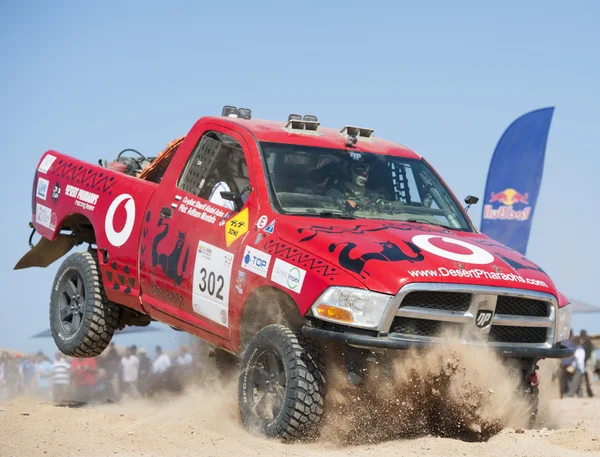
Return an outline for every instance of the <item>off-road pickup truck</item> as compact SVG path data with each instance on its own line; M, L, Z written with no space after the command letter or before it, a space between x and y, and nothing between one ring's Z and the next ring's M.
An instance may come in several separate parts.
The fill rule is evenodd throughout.
M535 363L542 358L563 358L574 352L560 343L570 336L571 306L542 269L523 256L478 232L454 194L425 159L406 147L374 136L371 129L349 126L339 129L323 128L314 115L291 115L283 122L251 120L251 110L226 106L220 116L201 118L185 136L173 142L155 158L119 155L117 161L92 164L50 149L42 155L33 180L32 227L42 238L14 268L46 267L78 245L90 246L65 258L53 282L50 303L50 325L55 342L62 352L73 357L95 357L107 347L115 331L128 325L147 325L152 319L190 333L215 346L216 365L226 369L238 364L240 413L244 423L272 437L292 439L316 432L323 414L327 365L323 363L323 347L335 345L343 351L342 363L350 383L360 384L365 374L366 359L374 354L445 344L440 332L453 331L464 344L489 347L522 366L523 386L535 398L539 381ZM467 197L466 204L476 203L476 197Z

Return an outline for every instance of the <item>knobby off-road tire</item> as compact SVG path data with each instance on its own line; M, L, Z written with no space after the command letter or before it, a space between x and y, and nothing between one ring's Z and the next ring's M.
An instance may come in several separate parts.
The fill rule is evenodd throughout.
M117 327L121 308L107 299L100 277L96 253L88 252L76 252L67 257L59 268L53 285L50 302L50 322L51 332L58 349L63 353L69 356L81 358L93 357L101 354L108 345Z
M244 424L250 431L258 431L268 437L281 439L285 441L316 438L319 431L319 426L323 413L325 386L320 350L317 343L294 332L284 325L270 325L260 330L249 343L242 359L238 388L241 417Z

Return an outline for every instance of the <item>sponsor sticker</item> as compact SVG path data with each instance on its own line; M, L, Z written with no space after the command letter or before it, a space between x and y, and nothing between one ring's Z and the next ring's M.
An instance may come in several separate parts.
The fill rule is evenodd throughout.
M48 190L49 186L49 182L48 180L41 177L39 177L38 180L37 188L36 193L36 197L40 198L42 200L46 200Z
M57 201L61 193L61 188L58 182L54 185L52 192L52 199L55 203Z
M97 202L98 203L99 195L72 185L67 185L65 189L65 195L66 195L76 200L75 205L87 210L93 211Z
M242 236L247 233L248 229L248 208L245 208L231 219L226 222L225 227L225 232L226 242L227 248L235 241Z
M237 276L235 288L239 294L243 294L243 288L246 281L246 274L243 270L239 270Z
M228 327L229 294L230 290L231 276L234 254L199 240L193 275L192 303L194 312L213 321Z
M51 209L46 206L36 203L36 223L37 223L49 229L51 228L52 214Z
M265 232L269 234L273 234L275 225L275 220L273 220L264 230Z
M305 270L278 258L274 262L273 270L271 274L271 280L276 283L284 287L297 293L301 292L302 287L305 275Z
M437 235L417 235L412 238L413 243L422 249L437 256L456 261L480 265L490 264L495 260L492 254L478 246L464 241ZM432 244L431 240L435 239L440 240L445 243L467 249L471 252L467 254L460 254Z
M135 203L133 197L128 194L121 194L115 198L108 208L105 221L105 232L108 240L114 247L119 247L126 243L132 233L135 220ZM123 202L126 213L125 222L122 229L118 233L115 229L115 214L117 210Z
M262 277L266 278L271 259L271 255L247 245L244 254L242 258L242 268L250 271Z
M38 169L39 172L46 174L56 159L56 157L50 154L47 154L42 161L39 166Z
M262 215L258 220L257 224L257 228L260 229L262 229L267 225L268 219L266 215Z
M227 216L226 212L221 209L206 202L203 202L199 200L185 196L176 195L174 198L175 202L171 203L171 207L178 210L180 212L209 223L214 224L218 218L219 220Z
M434 269L407 270L408 274L414 278L438 278L455 277L488 280L494 280L533 285L548 288L548 285L544 281L530 278L526 278L514 273L503 273L496 271L488 271L480 268L470 269L461 268L459 269L452 269L443 267L439 267Z

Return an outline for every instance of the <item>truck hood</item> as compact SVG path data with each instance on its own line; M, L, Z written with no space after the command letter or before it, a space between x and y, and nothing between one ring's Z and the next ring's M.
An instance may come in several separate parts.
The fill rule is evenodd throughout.
M299 227L298 218L278 220L279 237L306 250L343 269L361 281L368 289L384 293L395 294L403 285L414 282L427 282L481 285L522 289L544 292L557 296L557 291L552 281L541 268L519 253L481 234L450 230L430 225L374 221L357 225L356 221L328 221L309 219Z

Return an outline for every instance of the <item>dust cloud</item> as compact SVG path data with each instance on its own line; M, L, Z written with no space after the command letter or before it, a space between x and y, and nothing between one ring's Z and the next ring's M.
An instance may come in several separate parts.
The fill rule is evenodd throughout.
M519 392L520 374L515 368L508 366L490 350L467 347L457 342L449 342L426 351L412 351L394 352L370 364L364 384L358 387L347 383L344 365L339 362L339 351L326 352L327 378L326 411L320 436L317 441L334 447L350 445L371 444L397 439L430 436L449 437L469 441L485 441L506 427L519 428L528 426L528 402ZM94 406L95 409L130 414L146 422L193 423L209 431L230 436L240 436L248 433L241 424L237 403L237 379L221 380L213 365L208 363L202 379L187 385L182 395L164 394L148 399L132 399L114 405Z
M344 383L345 374L340 368L329 375L325 424L321 439L332 440L340 444L371 444L394 439L427 436L453 437L469 441L485 441L506 427L520 428L527 426L530 412L528 400L519 391L521 379L518 370L503 363L491 350L469 347L450 340L447 343L423 352L413 351L398 353L372 365L364 385L357 388Z

